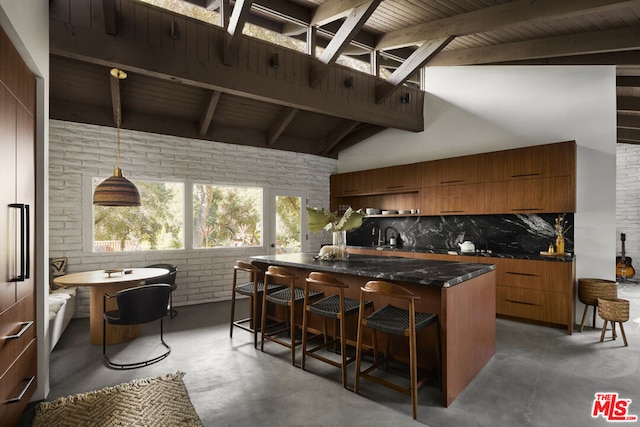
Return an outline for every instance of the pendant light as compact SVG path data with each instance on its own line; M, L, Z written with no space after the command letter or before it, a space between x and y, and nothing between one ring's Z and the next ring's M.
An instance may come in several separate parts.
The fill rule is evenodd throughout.
M114 80L118 90L113 91L117 99L114 100L116 111L116 116L115 118L117 130L116 137L116 166L113 176L105 180L98 185L94 191L93 200L94 205L114 207L117 206L125 206L132 207L141 205L141 200L139 192L135 185L124 177L120 165L120 127L121 117L119 87L119 81L127 77L124 71L114 68L109 72Z

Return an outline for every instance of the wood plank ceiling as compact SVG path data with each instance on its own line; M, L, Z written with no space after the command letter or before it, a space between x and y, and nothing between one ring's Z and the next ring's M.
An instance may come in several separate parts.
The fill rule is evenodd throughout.
M51 79L50 84L50 118L113 126L115 118L109 70L113 66L127 71L129 77L119 83L123 128L223 142L264 147L335 157L342 150L390 127L415 132L423 130L423 93L420 88L422 68L433 66L500 64L571 65L615 65L617 71L618 143L640 144L640 0L257 0L185 0L183 5L219 12L218 22L205 22L137 0L50 0ZM305 42L307 52L298 52L244 35L241 30L248 22ZM372 72L367 74L335 63L342 54L370 63Z

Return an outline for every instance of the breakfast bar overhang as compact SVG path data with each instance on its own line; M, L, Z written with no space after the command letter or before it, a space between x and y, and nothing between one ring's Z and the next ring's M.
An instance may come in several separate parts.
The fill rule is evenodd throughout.
M416 310L434 313L439 316L441 346L442 406L449 406L496 353L496 314L495 265L378 256L352 255L345 261L321 261L310 253L277 255L252 257L253 263L264 271L271 265L282 266L297 274L300 285L311 271L331 273L350 286L344 295L359 299L360 287L370 280L384 280L399 284L421 297L416 303ZM419 358L428 351L421 346L419 338L418 347Z

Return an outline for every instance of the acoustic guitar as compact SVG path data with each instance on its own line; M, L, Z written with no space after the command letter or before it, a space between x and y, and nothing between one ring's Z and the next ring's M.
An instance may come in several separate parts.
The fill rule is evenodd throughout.
M632 258L625 256L625 243L626 237L624 233L621 233L621 255L616 257L616 276L625 279L633 278L635 275L635 270L632 266Z

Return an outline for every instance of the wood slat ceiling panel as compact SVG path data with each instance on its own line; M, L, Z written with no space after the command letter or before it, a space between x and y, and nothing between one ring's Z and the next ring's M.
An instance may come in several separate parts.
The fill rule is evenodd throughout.
M444 49L446 51L485 46L536 39L541 39L550 37L621 28L628 28L640 25L640 5L612 11L602 12L575 17L541 21L526 24L516 25L503 29L468 36L458 37Z
M220 98L212 122L214 126L228 126L266 132L270 125L276 121L281 108L279 106L249 99L233 97L223 94Z
M178 118L198 121L202 113L203 109L208 99L207 91L195 87L138 75L130 72L127 79L122 81L120 85L123 113L128 107L138 111L144 111L149 114L164 116L172 116Z
M105 93L110 93L110 84L108 70L104 67L89 64L53 56L50 62L50 76L51 80L56 82L56 85L50 85L50 97L56 99L66 99L70 101L100 107L111 108L111 104L110 97L105 97Z
M310 135L313 135L315 139L320 139L324 138L336 127L342 122L342 119L338 118L324 116L322 117L316 114L304 111L300 111L289 125L284 132L284 135L301 138L309 138Z

